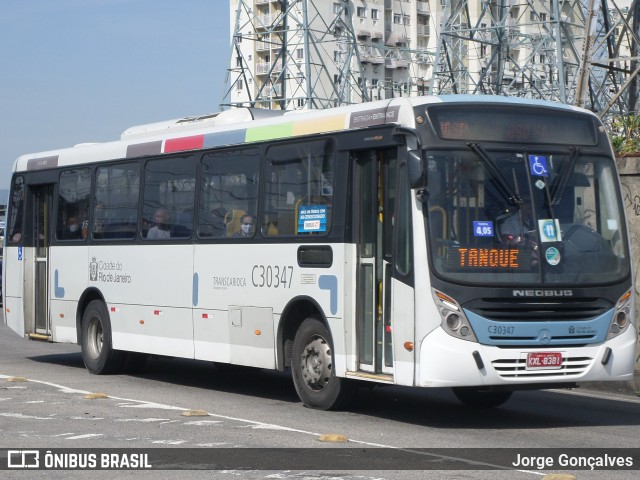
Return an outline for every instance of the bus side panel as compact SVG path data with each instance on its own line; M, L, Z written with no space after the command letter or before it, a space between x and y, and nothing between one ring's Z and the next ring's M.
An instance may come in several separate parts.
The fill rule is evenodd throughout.
M228 319L228 312L225 310L219 310L195 308L193 312L194 336L194 355L196 359L225 363L231 363L230 329Z
M229 306L230 342L233 346L230 359L233 364L253 366L264 368L275 369L274 347L275 343L274 334L274 317L272 307L255 307ZM264 326L268 327L263 333Z
M393 309L392 318L394 362L394 383L401 385L414 385L415 365L415 350L407 350L404 345L407 341L414 345L414 324L413 319L415 318L414 303L414 289L407 285L392 278L391 285L393 296L392 303Z
M13 331L22 336L25 336L24 304L23 290L24 280L24 263L22 253L19 254L19 248L6 246L4 250L4 257L3 261L5 270L3 278L4 284L4 290L3 294L5 298L4 313L6 323Z
M173 245L147 244L143 245L119 245L91 246L89 250L88 266L89 286L94 286L102 293L108 307L112 326L114 348L118 349L193 358L193 323L192 310L193 260L193 244Z
M72 246L56 246L50 248L49 261L49 284L51 328L52 340L56 342L77 343L76 322L77 302L87 286L89 279L88 256L88 246L81 245Z
M174 308L165 306L137 305L110 303L109 305L111 322L113 331L113 345L115 349L185 358L194 358L193 335L191 309L187 308Z
M232 244L200 245L196 247L194 284L197 289L194 299L194 335L197 358L269 368L275 368L275 335L282 312L294 297L311 297L328 318L334 335L335 351L341 351L344 347L343 327L341 322L343 305L342 296L342 247L332 247L334 254L332 265L328 267L300 267L297 258L299 244L288 243L258 246L254 244ZM228 341L230 346L219 350L221 345ZM344 370L344 360L340 359L340 368Z
M421 370L438 367L426 364L422 356L422 345L426 340L428 335L437 330L441 329L441 318L433 299L430 275L430 267L428 261L428 244L424 224L423 204L413 195L413 213L414 269L414 282L416 286L415 299L415 365L416 363L414 385L425 386L419 380L424 376Z
M355 352L355 305L350 310L345 297L347 293L352 294L351 298L355 303L356 281L356 270L353 263L349 263L352 268L348 270L345 260L345 244L331 244L333 255L333 262L331 268L302 268L300 274L302 282L309 275L317 276L317 282L306 290L305 294L315 299L327 318L334 345L334 357L335 363L334 368L336 376L344 376L347 369L349 343L353 342L351 352ZM346 281L350 278L354 279L350 282ZM350 318L349 312L353 312Z
M197 246L194 255L195 271L193 280L194 296L194 332L195 358L265 368L275 368L274 305L279 304L280 296L273 292L282 281L281 275L275 282L274 263L268 270L266 260L284 257L273 252L266 258L264 248L251 244L215 244ZM257 281L252 280L252 271L261 270L263 276ZM278 272L286 270L290 276L293 269L278 268ZM269 296L267 284L271 285Z
M340 294L344 307L343 311L344 349L340 350L336 348L334 353L336 361L335 369L336 376L343 377L347 371L358 371L358 350L357 323L357 276L358 254L357 246L354 244L348 244L343 246L343 286L340 290ZM335 339L339 334L339 330L332 328L335 343ZM343 356L338 353L343 351Z

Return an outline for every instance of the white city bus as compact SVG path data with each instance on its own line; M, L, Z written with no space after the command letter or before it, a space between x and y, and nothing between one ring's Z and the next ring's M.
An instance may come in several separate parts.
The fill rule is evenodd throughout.
M401 98L320 111L294 112L236 109L209 116L130 128L117 141L22 156L15 162L8 210L3 292L6 324L28 338L81 344L83 360L90 373L103 374L139 367L148 355L161 355L280 370L291 369L296 390L306 406L324 409L344 407L362 382L422 387L451 387L465 405L498 406L515 390L573 386L582 381L624 381L633 378L636 337L629 244L615 163L608 138L598 117L584 110L556 104L485 96Z

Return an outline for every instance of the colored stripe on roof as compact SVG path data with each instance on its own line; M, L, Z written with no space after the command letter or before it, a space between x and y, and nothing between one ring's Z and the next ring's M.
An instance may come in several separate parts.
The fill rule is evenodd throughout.
M204 140L204 135L195 135L197 136L181 137L182 138L166 139L164 147L164 153L176 152L181 151L199 149L203 148Z
M291 137L293 133L293 123L286 123L284 124L260 127L248 128L246 131L245 141L250 142Z
M158 154L201 149L225 145L236 145L245 143L286 138L324 132L341 130L345 128L346 114L341 114L315 120L303 120L274 125L256 127L184 137L165 139L163 149L161 140L130 145L127 148L127 158Z
M341 130L345 128L345 115L343 114L316 120L306 120L293 123L293 135L304 135L322 132Z
M224 132L210 133L204 135L204 147L207 148L213 147L221 145L227 145L240 144L244 142L246 134L246 129L239 129L241 130L236 130Z
M162 140L157 140L159 141L154 141L136 144L127 145L126 158L131 158L158 154L162 152Z

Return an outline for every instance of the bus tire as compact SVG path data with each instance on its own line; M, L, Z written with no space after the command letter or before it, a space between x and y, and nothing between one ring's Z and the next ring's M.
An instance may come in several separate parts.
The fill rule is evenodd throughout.
M83 361L88 371L93 374L104 374L115 373L121 368L124 357L124 353L113 349L112 344L111 326L107 309L105 303L99 300L93 300L88 305L83 315L82 322L82 334L81 349Z
M453 392L460 402L467 406L474 408L494 408L500 406L510 399L514 391L488 391L473 387L457 387L452 389Z
M333 342L329 331L323 322L315 318L306 318L296 333L293 345L291 366L294 384L297 394L305 406L322 410L329 410L343 408L353 399L357 391L357 387L355 383L343 378L335 377Z

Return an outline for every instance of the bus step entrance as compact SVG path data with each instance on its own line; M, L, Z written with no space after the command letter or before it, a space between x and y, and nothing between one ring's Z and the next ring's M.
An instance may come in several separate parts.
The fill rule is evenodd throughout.
M346 375L347 378L356 378L368 380L374 380L383 383L387 383L392 384L394 383L394 379L393 375L389 374L379 374L371 373L360 371L356 372L347 372Z
M52 337L49 335L40 334L36 333L30 333L26 336L31 340L51 342L52 342Z

